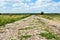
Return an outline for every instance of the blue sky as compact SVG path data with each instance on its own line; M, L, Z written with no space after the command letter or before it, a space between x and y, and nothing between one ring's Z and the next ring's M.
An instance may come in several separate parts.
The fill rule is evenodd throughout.
M60 13L60 0L0 0L0 13L41 13L39 12L44 11L46 13Z

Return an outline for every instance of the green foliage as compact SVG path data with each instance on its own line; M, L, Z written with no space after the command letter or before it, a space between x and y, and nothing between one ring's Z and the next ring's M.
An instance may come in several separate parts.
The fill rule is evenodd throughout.
M15 21L20 20L29 16L30 15L0 15L0 26L5 25L5 24L10 23Z
M41 14L42 15L45 13L42 11Z
M41 33L39 34L43 37L46 37L47 39L51 39L56 37L51 33L50 32L48 33Z
M46 18L51 20L55 20L56 22L56 20L59 21L60 21L60 15L54 15L50 14L52 15L43 15L40 17Z

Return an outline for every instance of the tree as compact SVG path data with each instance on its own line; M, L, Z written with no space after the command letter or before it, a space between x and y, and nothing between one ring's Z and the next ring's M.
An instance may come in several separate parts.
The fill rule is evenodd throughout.
M41 14L42 15L45 13L42 11Z
M1 12L0 14L1 16Z

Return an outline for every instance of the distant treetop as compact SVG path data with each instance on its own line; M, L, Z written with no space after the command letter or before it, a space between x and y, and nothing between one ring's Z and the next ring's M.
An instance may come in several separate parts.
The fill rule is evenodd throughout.
M45 13L42 11L41 14L42 15Z

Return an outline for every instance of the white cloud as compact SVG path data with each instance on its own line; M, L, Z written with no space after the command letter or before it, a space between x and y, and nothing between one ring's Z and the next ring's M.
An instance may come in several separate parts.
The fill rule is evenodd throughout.
M31 0L26 0L27 2L31 2Z
M3 11L1 12L6 12L6 10L9 12L38 12L42 11L47 12L59 12L60 8L60 2L55 2L52 0L38 0L34 3L29 3L29 4L22 2L25 0L1 0L0 3L0 10L1 8L0 12ZM12 5L12 8L11 9L7 9L6 6L3 6L7 3L8 4L7 2L10 2L14 4L10 4ZM27 2L31 2L31 0L26 0ZM14 2L15 3L13 3L13 2Z

